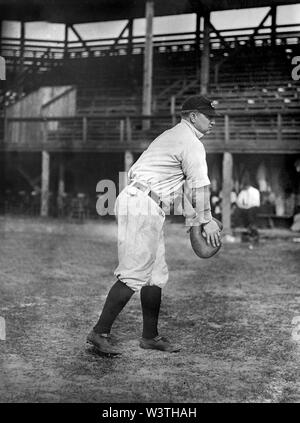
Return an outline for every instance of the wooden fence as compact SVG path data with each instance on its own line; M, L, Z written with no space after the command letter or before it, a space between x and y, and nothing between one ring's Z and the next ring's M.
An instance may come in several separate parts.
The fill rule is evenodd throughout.
M57 41L27 38L22 45L20 38L6 37L2 37L0 46L2 56L6 58L7 66L9 69L16 66L22 59L22 66L25 68L29 66L41 68L45 67L48 68L53 67L56 61L65 58L75 58L96 57L106 55L125 55L129 53L136 54L142 54L144 50L145 40L145 35L132 36L132 43L126 36L119 39L113 38L101 38L84 40L84 44L78 40L74 41L69 41L66 46L64 41L57 40ZM267 45L271 45L272 35L272 26L263 26L256 34L256 28L252 27L232 29L226 29L215 32L211 31L210 38L211 51L221 49L225 46L230 49L235 49L236 47L247 43L252 35L254 34L251 44L256 47ZM153 43L154 51L162 53L167 52L171 52L196 50L202 48L203 40L203 33L198 38L195 32L182 32L178 33L153 34ZM300 24L289 24L276 26L276 45L295 45L299 44L300 36Z
M180 120L179 116L175 115L145 116L140 115L132 116L121 115L109 116L84 116L63 117L7 118L0 120L0 135L2 134L0 145L1 150L18 151L40 151L44 150L55 151L124 151L130 149L134 151L143 151L154 138ZM299 113L291 111L283 113L263 112L259 114L236 112L232 112L216 119L216 124L213 132L202 139L207 152L221 152L226 151L252 153L300 153L300 118ZM150 121L150 129L143 131L143 123L146 120Z

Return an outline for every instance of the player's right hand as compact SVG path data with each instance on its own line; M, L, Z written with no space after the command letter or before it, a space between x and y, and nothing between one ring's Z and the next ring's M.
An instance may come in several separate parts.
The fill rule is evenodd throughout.
M211 221L203 225L203 234L206 239L207 244L210 245L210 244L214 247L215 247L219 246L221 241L220 238L220 229L217 223L213 220L211 220Z

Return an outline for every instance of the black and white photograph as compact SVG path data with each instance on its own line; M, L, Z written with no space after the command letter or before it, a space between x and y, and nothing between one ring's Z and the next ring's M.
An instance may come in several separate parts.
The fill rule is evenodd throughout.
M299 404L300 398L300 1L285 0L0 0L0 404L89 404L98 407L96 421L128 421L187 418L200 420L203 404Z

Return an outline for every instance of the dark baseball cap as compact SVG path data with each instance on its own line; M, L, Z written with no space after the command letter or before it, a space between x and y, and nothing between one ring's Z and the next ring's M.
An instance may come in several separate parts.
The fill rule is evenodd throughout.
M184 102L182 105L182 112L198 111L210 117L217 116L221 116L221 114L216 111L215 106L215 102L204 96L200 95L195 95L190 97L186 100Z

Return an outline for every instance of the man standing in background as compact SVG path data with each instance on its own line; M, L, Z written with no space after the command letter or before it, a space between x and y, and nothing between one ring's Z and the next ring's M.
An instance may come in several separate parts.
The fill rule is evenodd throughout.
M240 217L243 225L248 231L250 238L257 244L259 241L259 233L256 227L257 214L257 210L260 205L260 194L259 190L253 187L247 178L243 185L243 188L239 194L237 198L237 204L239 211ZM252 244L249 245L252 247Z

